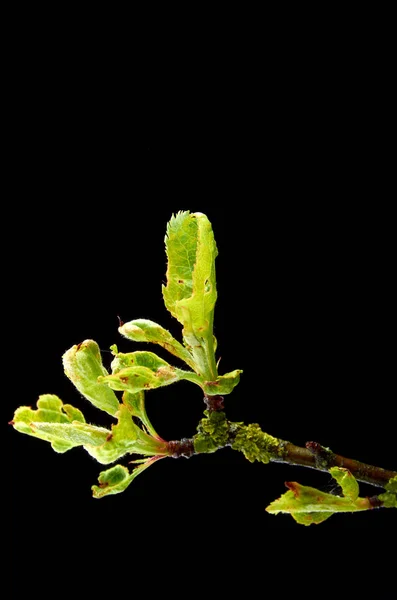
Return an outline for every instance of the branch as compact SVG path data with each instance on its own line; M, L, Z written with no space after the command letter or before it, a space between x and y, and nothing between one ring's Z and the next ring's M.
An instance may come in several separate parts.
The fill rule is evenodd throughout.
M286 463L294 465L307 467L326 472L334 466L348 469L357 480L382 488L393 478L397 476L397 472L366 464L353 459L343 457L322 446L316 442L307 442L306 447L299 447L287 441L276 438L262 431L258 424L245 425L241 423L235 423L227 420L225 413L219 410L222 403L214 398L210 407L207 398L206 403L209 408L204 412L205 418L200 421L197 429L198 433L192 438L169 442L169 447L174 458L184 457L188 458L196 454L214 452L225 447L229 447L242 452L250 462L258 461L266 463L273 462Z
M305 448L297 446L289 442L280 441L283 446L283 456L280 458L270 458L274 462L280 462L312 468L322 471L326 471L335 466L348 469L358 481L364 482L375 486L384 488L390 479L397 476L397 472L360 462L354 459L344 457L335 453L315 442L307 442Z

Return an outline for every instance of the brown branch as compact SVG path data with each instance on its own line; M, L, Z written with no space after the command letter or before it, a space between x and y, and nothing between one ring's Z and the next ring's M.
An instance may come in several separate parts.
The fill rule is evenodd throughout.
M357 480L371 484L375 486L382 487L392 478L397 476L397 472L366 464L353 459L347 458L334 453L328 449L315 442L307 442L305 448L297 446L289 442L282 442L282 457L278 458L271 458L271 462L279 462L312 468L322 471L327 471L334 466L346 468L352 473Z
M229 447L242 452L251 463L257 460L265 463L270 462L284 463L311 468L321 471L327 472L333 467L347 468L357 480L382 488L393 478L397 476L397 472L366 464L359 461L341 456L313 441L307 442L305 447L300 447L281 439L276 438L262 431L258 424L245 425L228 421L223 410L223 397L219 396L210 397L205 396L204 400L206 404L205 418L201 420L197 428L197 434L192 438L168 442L169 450L169 455L175 458L184 457L189 458L198 453L211 453L225 447Z

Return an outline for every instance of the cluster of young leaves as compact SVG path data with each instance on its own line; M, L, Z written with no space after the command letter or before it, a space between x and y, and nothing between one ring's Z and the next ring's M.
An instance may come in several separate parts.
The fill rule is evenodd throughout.
M241 369L219 376L215 354L216 340L213 333L214 311L217 298L215 267L217 248L210 222L204 214L185 211L173 216L167 226L165 241L167 259L167 281L162 290L166 309L182 324L182 342L177 340L159 324L146 319L137 319L119 326L120 335L132 341L157 344L182 361L187 367L179 368L150 351L119 352L116 344L111 347L113 357L110 374L103 365L100 350L95 340L87 340L69 349L63 356L64 371L79 392L97 408L107 413L114 421L109 428L89 424L80 410L51 394L39 396L36 409L24 405L16 410L12 423L17 431L49 442L56 452L62 453L80 445L101 464L109 465L133 453L141 458L128 462L135 465L132 469L118 463L99 474L99 484L92 487L94 498L123 492L136 476L155 462L174 453L175 445L162 439L153 428L145 408L145 392L182 380L187 380L199 386L206 397L228 395L239 382ZM290 490L268 506L267 511L272 514L289 513L300 524L308 525L321 522L338 512L354 512L374 508L369 498L359 498L358 482L347 469L334 467L329 471L342 490L342 497L292 482L286 484ZM213 452L226 445L242 452L249 461L266 463L282 458L283 442L262 431L258 424L230 423L223 412L217 409L206 411L192 440L194 452ZM386 485L386 491L377 498L384 507L397 507L397 477Z
M12 424L18 431L50 442L55 452L65 452L80 445L101 464L111 464L129 453L147 457L133 462L140 464L130 472L126 466L116 465L100 474L99 485L93 487L94 497L122 492L136 476L154 462L172 453L168 443L157 434L147 416L144 392L182 380L187 380L199 385L205 395L229 394L239 381L241 370L219 376L215 356L216 343L213 333L214 310L217 297L215 273L216 244L210 222L204 214L185 211L173 216L168 224L165 242L168 260L167 283L163 288L163 299L168 310L183 326L181 343L168 331L153 321L140 319L121 325L118 331L131 341L156 343L186 363L186 370L174 366L150 351L120 352L114 344L111 349L114 355L110 374L102 363L100 349L94 340L87 340L71 348L63 356L64 371L79 392L95 406L117 420L109 429L88 424L80 410L51 394L40 396L36 410L26 406L16 409ZM123 392L121 401L115 392Z

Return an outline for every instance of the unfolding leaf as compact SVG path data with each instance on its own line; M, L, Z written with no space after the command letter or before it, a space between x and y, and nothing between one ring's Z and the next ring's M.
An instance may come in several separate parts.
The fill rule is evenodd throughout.
M131 413L127 405L122 404L116 415L118 419L118 423L112 426L111 432L107 431L107 436L101 445L87 446L86 450L99 462L103 464L108 464L118 459L128 453L140 454L149 456L162 455L168 455L168 444L163 440L154 438L146 433L133 421Z
M126 368L133 367L145 367L153 372L157 372L161 368L166 367L166 368L170 367L169 363L162 359L153 352L143 351L134 351L136 352L126 353L118 352L111 364L112 373L115 374Z
M65 373L79 391L96 407L114 416L119 408L119 402L115 394L107 385L97 382L100 376L106 376L109 372L103 367L99 346L94 340L86 340L83 342L74 346L63 355L63 362Z
M130 484L133 480L147 468L162 457L160 456L151 458L134 468L131 473L127 468L121 465L117 465L101 473L98 478L99 484L92 486L93 496L96 498L101 498L107 495L117 494L123 492Z
M143 390L135 393L125 391L122 398L123 402L128 408L131 415L139 418L148 431L153 437L157 439L161 439L155 430L149 419L146 411L145 402L145 395Z
M237 370L217 377L215 381L205 381L203 377L191 371L186 371L172 366L152 352L137 351L130 353L117 353L112 363L112 374L105 377L100 377L99 381L108 385L111 389L126 391L134 394L140 391L166 386L177 381L184 380L190 381L201 387L204 393L208 395L225 395L230 393L238 383L241 371Z
M133 420L133 414L129 404L120 404L116 415L118 422L112 426L111 430L86 423L82 414L79 410L69 405L63 405L62 401L55 395L44 395L39 397L37 410L27 407L21 407L16 410L12 424L18 431L50 442L54 450L58 452L64 452L74 447L83 446L87 452L102 464L110 464L127 453L133 453L151 456L160 455L165 455L169 454L167 442L158 437L154 437L141 429Z
M163 367L156 371L153 371L147 367L136 366L123 369L114 374L99 378L101 382L108 385L111 389L121 391L127 391L134 393L148 389L153 389L171 384L179 379L178 375L174 367Z
M329 471L332 476L338 483L342 490L343 496L353 501L357 500L359 493L359 484L355 478L349 470L336 467L332 467Z
M175 356L186 362L194 370L195 364L191 355L187 349L171 335L171 333L156 323L152 321L144 319L138 319L126 323L119 327L119 331L124 337L137 342L149 342L158 344Z
M168 385L184 378L197 382L198 379L201 384L200 378L193 372L186 372L172 366L152 352L138 351L130 353L117 353L112 363L112 374L98 379L114 390L118 390L127 391L134 394L143 390L152 389Z
M217 371L214 352L213 321L215 304L217 298L215 268L215 259L218 253L211 225L207 217L200 213L179 212L168 223L165 241L168 260L167 275L167 285L163 287L163 294L165 305L171 313L183 326L183 335L184 343L194 360L196 372L203 376L207 381L214 381L217 376Z
M343 497L323 492L317 489L302 485L295 482L287 482L286 485L290 490L269 505L266 509L270 514L286 513L290 513L297 522L301 524L308 525L315 523L320 523L333 514L340 512L354 512L372 509L373 507L368 498L361 498L356 496L356 488L351 479L353 477L347 469L337 467L333 467L330 471L331 475L336 479L341 486L345 496Z
M97 445L104 442L109 431L86 424L83 414L76 408L68 404L64 405L56 395L46 394L39 397L36 410L26 406L21 407L16 410L12 423L15 429L21 432L50 442L54 450L58 452L65 452L73 447L88 443Z
M208 395L226 395L232 392L235 386L239 383L240 377L242 370L237 370L217 377L215 381L208 382L204 382L203 386L203 391Z

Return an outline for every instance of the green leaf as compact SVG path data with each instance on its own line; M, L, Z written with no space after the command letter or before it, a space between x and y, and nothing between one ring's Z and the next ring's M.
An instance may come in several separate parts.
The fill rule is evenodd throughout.
M120 409L117 413L118 423L112 426L111 432L107 431L107 435L102 445L90 446L85 447L89 454L102 464L108 464L118 459L128 453L142 454L152 456L169 454L167 442L163 440L154 438L146 433L134 423L131 413L127 405L120 405Z
M112 369L112 374L98 379L113 389L127 391L133 394L148 389L153 389L171 384L182 379L186 379L195 383L201 386L203 383L201 378L192 371L188 372L172 366L152 352L138 351L130 353L117 353L111 365Z
M29 407L21 407L16 410L12 423L15 429L21 432L38 438L50 442L54 450L58 452L64 452L74 447L81 446L100 463L107 464L113 462L128 453L144 454L148 456L169 455L168 443L158 437L154 437L141 429L133 420L133 412L128 404L119 404L120 408L116 415L118 422L112 426L111 430L86 423L82 414L79 410L69 405L64 405L58 397L53 395L42 395L37 402L38 409L34 410Z
M79 391L96 407L114 416L119 408L119 402L115 394L107 385L98 382L98 378L106 376L108 372L103 366L99 347L95 341L91 340L87 340L74 346L63 355L63 362L65 373Z
M238 383L241 371L237 370L222 376L218 376L214 382L208 382L192 371L186 371L172 366L152 352L138 351L130 353L117 353L111 365L113 374L98 378L100 382L105 383L112 389L120 391L127 391L134 394L140 391L166 386L181 380L191 381L201 387L204 393L208 395L225 395L230 393Z
M165 241L168 260L167 275L167 285L163 287L163 294L165 305L171 313L183 326L183 336L184 344L194 359L195 371L207 381L216 381L217 371L214 349L213 322L215 305L217 297L215 267L215 259L218 253L211 225L207 217L201 213L179 212L168 223Z
M344 497L348 498L354 502L358 498L359 494L359 485L357 481L350 471L337 467L333 467L328 470L332 476L337 482L341 488Z
M125 337L136 342L149 342L158 344L174 355L182 360L194 370L195 364L192 356L186 348L171 335L171 333L156 323L152 321L144 319L139 319L125 323L119 328L119 332Z
M70 405L64 405L58 397L50 394L39 396L36 410L26 406L21 407L16 410L12 423L15 429L21 432L50 442L54 450L58 452L64 452L76 446L87 443L94 444L103 443L109 431L86 424L83 414L76 408Z
M128 391L132 393L136 393L146 389L152 389L171 384L180 378L175 367L172 366L152 352L146 352L139 351L131 353L118 353L112 363L112 374L107 376L99 377L99 382L106 384L114 390Z
M150 371L155 372L162 368L168 368L170 367L169 363L159 357L155 353L144 351L134 351L136 352L126 353L118 352L111 364L112 374L116 374L125 369L131 367L144 367L149 369Z
M151 458L133 469L134 470L130 473L127 467L117 465L101 473L98 479L99 485L92 486L92 489L94 498L101 498L107 495L117 494L123 492L138 475L155 462L163 457L160 456Z
M343 491L344 497L323 492L317 489L302 485L295 482L287 482L286 486L290 489L278 499L271 503L266 509L270 514L286 513L290 513L298 523L306 525L320 523L333 514L340 512L354 512L372 509L373 507L368 498L361 498L356 495L358 490L352 480L356 481L349 471L345 469L337 467L333 467L330 471L331 475L337 480Z
M240 377L242 370L237 370L217 377L215 381L208 382L204 382L202 386L204 392L208 395L226 395L232 392L235 386L239 383Z
M125 391L122 398L123 402L128 408L132 416L138 417L146 428L149 433L155 438L161 440L160 436L156 432L148 417L146 412L145 401L145 395L142 389L141 391L134 393L129 392Z

